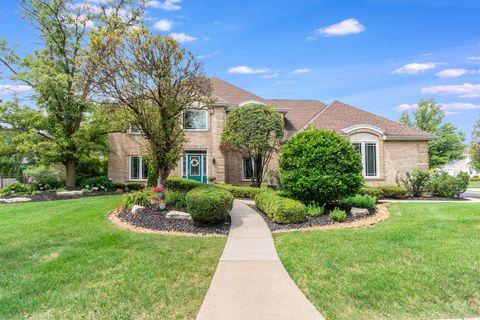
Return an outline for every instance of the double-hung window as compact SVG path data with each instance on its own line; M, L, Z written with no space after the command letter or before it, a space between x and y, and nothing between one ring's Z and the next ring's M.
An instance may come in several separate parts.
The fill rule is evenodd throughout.
M148 169L147 165L141 157L137 156L132 156L130 157L129 158L129 180L146 180L148 176Z
M243 180L249 180L257 178L260 174L262 168L257 168L255 164L255 159L252 157L243 157L242 166L243 177L242 175Z
M195 109L187 109L183 114L183 129L190 130L207 130L207 110Z
M378 170L378 143L372 142L354 142L353 144L356 150L361 154L362 158L363 171L362 172L365 177L379 177Z

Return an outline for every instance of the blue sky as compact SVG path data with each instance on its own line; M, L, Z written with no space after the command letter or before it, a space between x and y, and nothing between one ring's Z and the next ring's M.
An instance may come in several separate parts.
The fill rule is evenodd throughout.
M339 100L395 120L400 116L399 110L411 109L420 98L434 98L444 105L448 121L453 122L469 135L474 121L480 114L480 1L444 0L382 0L348 1L294 0L232 1L210 0L197 1L179 0L152 0L149 4L146 16L151 29L164 34L171 34L204 61L207 75L218 77L267 98L317 99L326 102ZM0 5L0 37L7 38L10 43L17 43L20 51L28 51L38 43L34 31L19 15L17 1L5 0ZM0 85L11 84L7 79L1 79Z

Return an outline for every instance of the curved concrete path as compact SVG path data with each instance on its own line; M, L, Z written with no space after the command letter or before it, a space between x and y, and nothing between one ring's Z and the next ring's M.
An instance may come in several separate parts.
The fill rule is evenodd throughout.
M252 319L267 320L272 319L279 320L283 319L296 320L324 319L307 299L289 276L281 263L274 245L270 230L261 216L247 205L245 201L235 200L234 206L230 214L232 222L228 239L205 299L197 316L197 320L232 320L236 319L247 320Z

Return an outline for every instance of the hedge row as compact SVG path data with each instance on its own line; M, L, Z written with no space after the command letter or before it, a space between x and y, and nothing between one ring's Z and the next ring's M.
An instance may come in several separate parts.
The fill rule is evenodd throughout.
M375 197L379 199L398 199L405 198L408 193L407 189L403 187L394 186L390 186L376 187L378 188L365 186L361 188L358 194L363 195Z
M291 223L298 223L303 221L305 217L305 212L304 205L299 201L283 197L273 190L265 190L265 191L258 193L255 198L255 203L257 208L264 213L265 213L270 220L276 223L284 224Z
M166 185L167 189L180 192L189 192L189 191L199 187L205 187L205 184L194 180L176 177L171 177L167 179ZM239 198L247 198L254 199L256 195L264 189L252 187L242 186L237 186L226 184L217 184L214 186L226 190L232 193L234 197Z

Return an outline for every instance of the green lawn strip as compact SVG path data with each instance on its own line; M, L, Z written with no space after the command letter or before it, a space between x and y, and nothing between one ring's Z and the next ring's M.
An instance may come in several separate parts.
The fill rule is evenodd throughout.
M480 204L430 203L403 203L390 205L391 218L381 223L368 228L302 232L274 234L274 239L282 261L289 273L318 309L329 319L393 319L454 318L480 316Z
M471 181L468 186L468 188L480 188L480 181Z
M195 317L210 283L225 242L225 238L208 238L167 236L135 233L115 228L105 216L120 204L120 196L109 196L0 206L0 319L38 318L127 319L133 318L150 319L191 319Z

